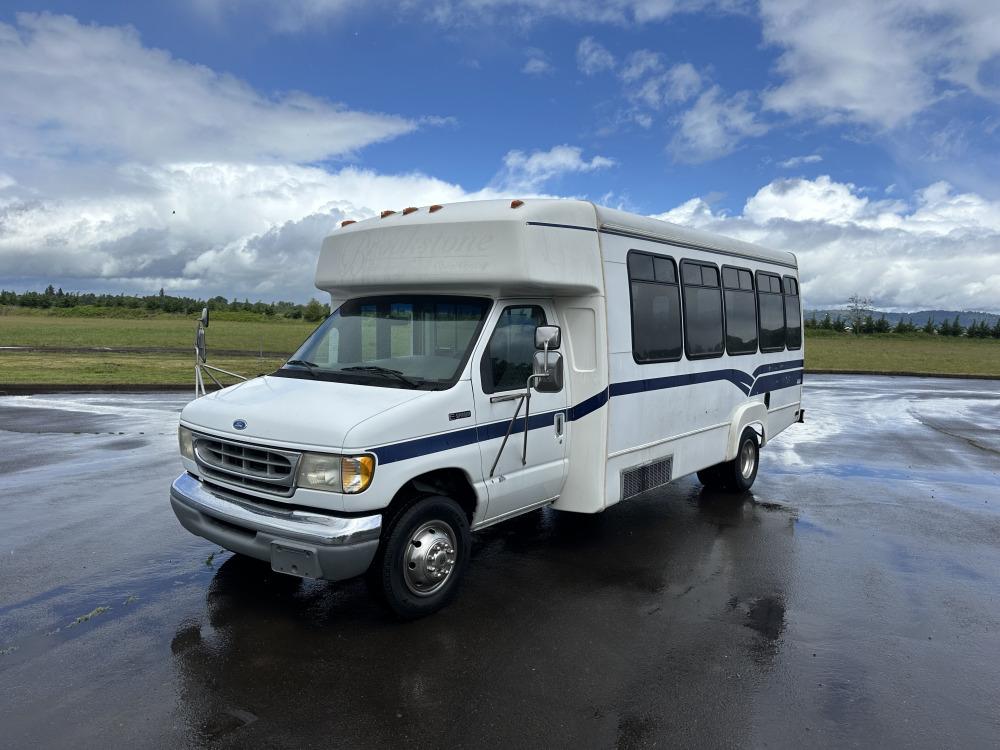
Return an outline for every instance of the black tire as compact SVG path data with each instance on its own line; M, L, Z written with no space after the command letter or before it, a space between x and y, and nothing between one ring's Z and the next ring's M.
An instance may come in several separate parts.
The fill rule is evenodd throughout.
M393 517L383 535L378 554L369 571L369 583L393 613L402 619L414 619L428 615L446 606L455 596L470 557L471 539L468 520L463 510L454 500L444 496L427 496L417 500Z
M698 478L707 488L735 493L742 493L748 491L754 483L759 467L759 437L752 427L746 427L741 435L738 445L736 458L731 461L721 463L698 472Z

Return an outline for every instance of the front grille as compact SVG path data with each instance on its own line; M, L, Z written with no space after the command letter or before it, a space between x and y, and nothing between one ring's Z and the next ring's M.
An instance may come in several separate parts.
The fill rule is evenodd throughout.
M672 477L672 456L667 457L645 464L626 469L621 472L622 490L622 500L629 499L643 493L662 486L670 482Z
M205 478L234 486L286 497L293 493L296 473L301 453L282 450L196 434L194 438L195 459Z

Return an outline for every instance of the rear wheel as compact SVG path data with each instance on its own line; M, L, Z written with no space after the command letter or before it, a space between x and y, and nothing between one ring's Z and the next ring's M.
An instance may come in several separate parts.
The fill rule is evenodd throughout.
M443 496L431 496L419 499L400 513L391 521L369 575L371 583L390 609L401 618L412 619L431 614L448 604L456 593L470 555L471 543L468 521L463 511L455 501Z
M742 433L738 446L736 458L731 461L721 463L698 472L698 478L706 487L724 491L739 493L749 490L755 481L759 464L759 437L752 427L747 427Z

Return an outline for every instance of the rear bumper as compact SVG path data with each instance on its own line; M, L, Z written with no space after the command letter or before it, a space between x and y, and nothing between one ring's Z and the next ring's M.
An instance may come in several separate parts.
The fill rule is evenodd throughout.
M347 518L316 512L284 509L252 502L221 492L209 492L198 479L185 472L173 482L170 493L171 505L181 525L189 531L232 551L270 562L274 570L292 575L330 580L342 580L362 574L368 568L376 553L381 527L381 514Z

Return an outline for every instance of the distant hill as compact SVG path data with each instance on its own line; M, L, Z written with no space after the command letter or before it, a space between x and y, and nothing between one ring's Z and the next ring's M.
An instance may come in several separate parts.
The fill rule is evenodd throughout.
M995 325L1000 315L993 313L970 311L940 310L924 310L913 312L886 312L875 310L871 314L876 320L884 315L890 324L894 325L901 319L908 319L918 327L924 325L929 316L936 326L944 322L951 323L957 315L962 326L967 327L974 322L985 320L991 326ZM849 311L843 309L837 310L806 310L804 316L806 320L812 318L814 314L817 321L821 321L828 313L833 320L839 315L846 320Z

